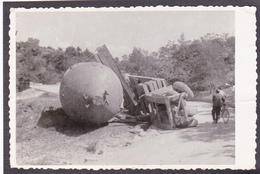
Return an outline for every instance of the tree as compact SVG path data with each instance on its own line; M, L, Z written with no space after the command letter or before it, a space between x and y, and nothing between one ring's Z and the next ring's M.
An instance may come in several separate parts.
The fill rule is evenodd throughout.
M67 47L65 51L65 54L68 56L72 57L77 56L77 50L72 46L68 47Z
M95 56L95 55L86 48L84 52L81 54L83 54L85 58L84 61L88 61L93 62L91 61L96 61Z
M174 41L171 41L169 40L166 46L163 46L159 49L158 53L159 52L158 54L160 59L169 59L173 58L173 54L177 49L177 44L174 43Z
M201 47L202 45L201 55L206 62L208 70L207 69L207 74L208 74L203 81L203 83L209 86L211 90L211 91L216 87L222 86L224 84L228 81L226 74L230 74L234 69L231 68L234 66L234 62L228 60L232 60L233 59L228 57L230 56L234 58L234 43L231 41L230 43L228 42L229 38L225 35L208 34L201 38ZM231 37L230 39L233 40Z
M234 84L235 54L235 37L233 36L212 34L207 34L198 40L190 41L185 40L185 36L183 33L177 41L169 41L156 52L148 53L148 51L138 48L134 48L130 54L122 56L123 60L119 61L118 58L113 59L122 72L127 72L131 74L155 77L165 78L168 82L172 83L178 80L184 82L194 89L212 89L227 83ZM41 47L38 39L29 38L26 42L17 42L16 44L17 78L30 78L32 82L49 83L55 83L61 80L63 73L71 66L80 62L89 62L96 61L95 55L86 48L83 52L80 47L75 48L71 46L66 48L64 52L60 47L56 50L49 47Z
M82 51L80 47L77 47L77 55L80 56L81 56L82 52Z
M37 39L29 38L28 41L24 42L16 43L17 55L16 59L17 69L17 78L26 78L30 79L31 77L30 71L34 71L35 69L35 57L38 57L41 53L40 49L39 48L39 40Z

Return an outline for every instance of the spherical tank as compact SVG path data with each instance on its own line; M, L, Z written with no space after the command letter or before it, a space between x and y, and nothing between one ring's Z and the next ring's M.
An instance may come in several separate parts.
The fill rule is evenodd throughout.
M93 125L99 125L105 123L110 119L118 112L120 111L120 106L122 102L123 96L123 92L122 87L120 81L115 73L109 68L99 63L95 62L89 62L85 63L81 63L74 65L67 70L64 75L60 87L60 100L63 108L69 117L73 120L77 122L82 124Z

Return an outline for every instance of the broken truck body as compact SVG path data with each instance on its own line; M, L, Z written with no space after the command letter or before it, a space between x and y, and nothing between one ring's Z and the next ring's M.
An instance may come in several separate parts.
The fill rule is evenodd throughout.
M194 97L193 93L188 86L180 82L176 82L172 85L168 85L164 79L152 78L145 77L139 76L133 76L129 75L130 82L134 82L137 84L135 90L139 101L139 109L141 113L150 116L150 122L163 129L170 129L188 127L197 126L198 122L192 116L198 112L193 110L186 107L186 99L189 97ZM140 82L139 84L135 82Z
M64 75L60 88L60 98L62 106L71 119L86 124L99 125L106 122L115 115L120 112L120 105L124 96L124 105L127 109L129 114L137 118L141 115L145 115L149 118L149 122L155 124L159 127L165 129L173 129L177 127L197 126L197 121L192 117L196 112L192 114L187 110L185 102L188 97L193 97L193 93L188 86L180 82L177 82L170 86L164 79L129 75L127 81L126 80L117 66L114 62L112 57L105 45L98 48L96 58L99 63L82 63L72 66Z

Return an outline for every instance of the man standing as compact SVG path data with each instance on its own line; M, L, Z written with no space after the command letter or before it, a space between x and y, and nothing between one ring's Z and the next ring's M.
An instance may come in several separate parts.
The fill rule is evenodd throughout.
M218 119L220 114L222 104L224 103L225 99L224 99L222 94L220 94L218 89L217 89L215 94L213 96L213 105L212 114L213 120L213 124L217 124Z

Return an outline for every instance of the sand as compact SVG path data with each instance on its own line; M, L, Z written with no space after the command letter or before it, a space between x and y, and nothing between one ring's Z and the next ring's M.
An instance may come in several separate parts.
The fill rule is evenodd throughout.
M161 130L152 125L146 132L141 128L145 125L132 125L121 123L110 123L102 127L91 129L79 126L71 121L60 112L59 116L48 115L44 120L45 127L37 126L38 121L43 117L42 112L50 107L54 110L61 107L58 94L59 90L59 84L53 85L48 85L32 84L30 89L17 94L16 136L16 150L17 164L22 165L84 165L88 166L93 165L178 165L210 165L227 165L235 163L235 118L234 109L229 108L231 117L229 123L225 124L220 120L218 124L212 124L211 109L211 103L206 103L193 101L187 103L189 107L195 108L199 111L195 116L199 123L197 127L172 130Z

